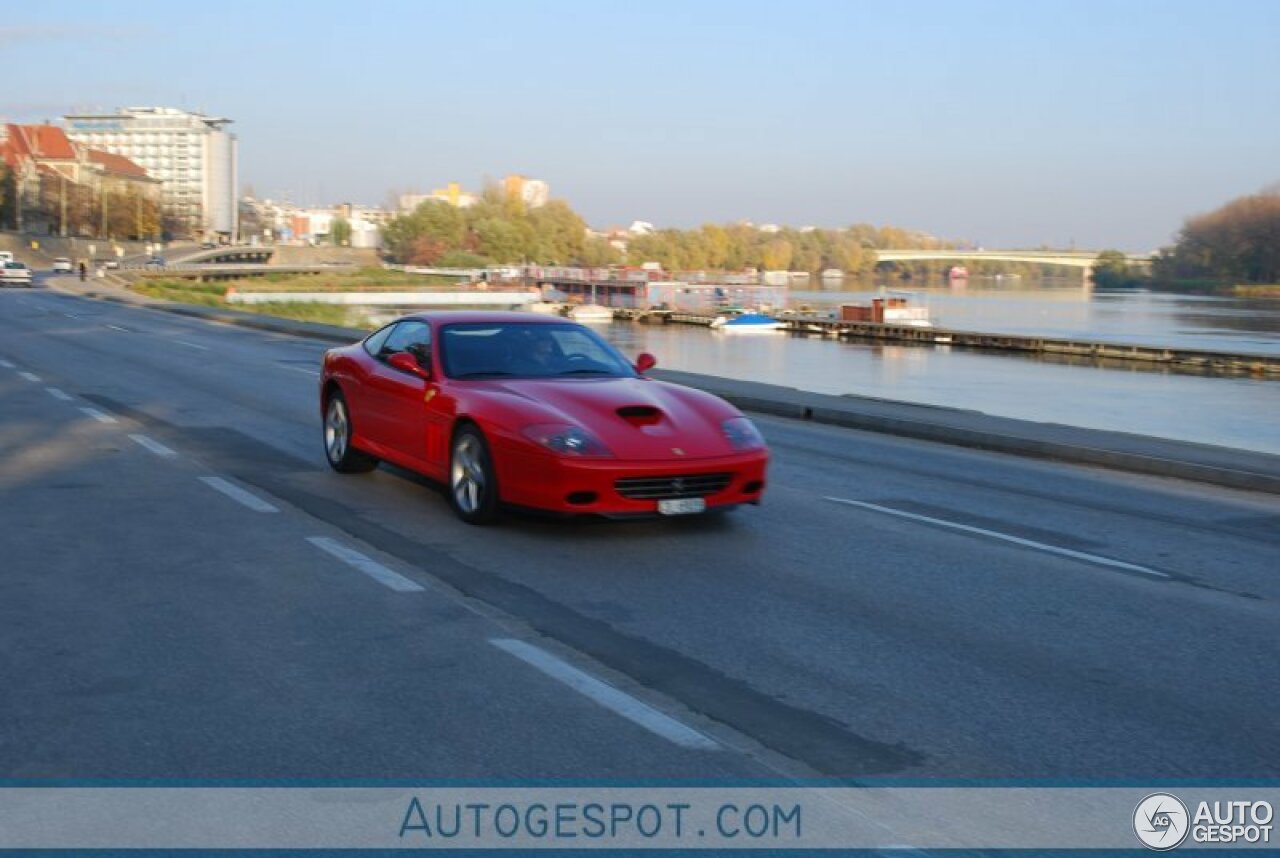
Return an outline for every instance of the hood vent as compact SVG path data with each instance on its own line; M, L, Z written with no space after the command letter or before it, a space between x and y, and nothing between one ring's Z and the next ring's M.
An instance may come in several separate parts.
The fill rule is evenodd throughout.
M631 406L624 406L617 409L617 414L625 420L635 426L646 426L658 423L662 417L662 412L653 406L645 405L635 405Z

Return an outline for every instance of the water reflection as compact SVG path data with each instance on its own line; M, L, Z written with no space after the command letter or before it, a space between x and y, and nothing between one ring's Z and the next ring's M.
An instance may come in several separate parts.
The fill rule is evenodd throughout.
M1273 300L1128 291L1106 292L1082 285L1079 280L1001 280L974 277L964 289L936 286L910 290L929 306L936 325L953 329L1027 334L1266 354L1280 353L1280 301ZM843 302L865 302L877 293L874 284L850 283L838 289L792 291L792 305L804 303L823 309L833 309Z
M1033 359L940 346L851 342L793 335L726 336L700 328L680 325L658 326L615 323L600 330L629 356L648 350L658 356L661 367L769 383L836 395L850 394L975 410L1008 417L1175 438L1280 454L1280 382L1236 377L1213 378L1147 370L1144 364L1119 362L1121 369Z

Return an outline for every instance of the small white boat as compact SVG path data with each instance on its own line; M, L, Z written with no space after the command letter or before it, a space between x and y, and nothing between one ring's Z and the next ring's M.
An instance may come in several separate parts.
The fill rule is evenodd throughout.
M545 301L538 301L528 305L527 309L532 312L545 315L559 315L563 313L564 304Z
M719 316L712 322L710 327L714 330L718 330L728 333L767 333L784 330L787 324L769 316L753 313L747 313L735 316Z
M571 307L568 311L567 316L574 321L587 324L612 322L614 317L612 309L598 304L582 304Z

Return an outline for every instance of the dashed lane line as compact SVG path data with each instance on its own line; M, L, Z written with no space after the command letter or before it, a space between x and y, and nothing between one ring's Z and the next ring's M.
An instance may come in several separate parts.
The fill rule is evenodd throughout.
M275 513L279 512L278 508L248 491L220 477L212 476L203 476L198 479L206 485L254 511L264 513Z
M829 501L963 532L992 538L1036 550L1127 572L1134 572L1157 578L1168 579L1173 577L1166 573L1140 565L1023 538L1000 532L923 515L867 502L835 497L825 497Z
M174 450L145 435L137 434L130 434L128 437L136 443L156 455L162 458L173 458L178 455Z
M80 411L90 417L101 423L108 424L118 423L116 418L106 413L94 408L88 407L81 407Z
M313 545L367 575L387 587L398 592L416 592L424 590L422 586L359 552L331 538L325 537L308 537L307 541Z
M646 704L640 700L592 676L537 647L516 638L491 639L489 643L531 666L603 707L649 731L681 747L707 751L721 751L722 746L709 737Z

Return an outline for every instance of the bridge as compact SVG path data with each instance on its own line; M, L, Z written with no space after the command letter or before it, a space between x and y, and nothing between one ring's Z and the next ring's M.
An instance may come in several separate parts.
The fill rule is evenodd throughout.
M907 249L884 249L876 251L878 262L907 262L940 260L951 261L984 261L1058 265L1082 269L1087 274L1097 259L1098 251L1012 250ZM1149 255L1136 255L1130 254L1125 257L1131 264L1149 264L1153 258Z

